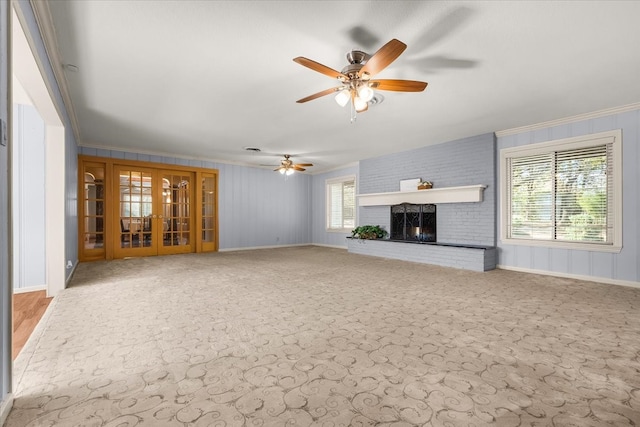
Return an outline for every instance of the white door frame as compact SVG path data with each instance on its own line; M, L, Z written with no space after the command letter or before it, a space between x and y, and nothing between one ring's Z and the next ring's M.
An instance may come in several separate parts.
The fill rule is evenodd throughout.
M29 38L23 28L23 18L19 7L14 4L12 12L12 58L13 72L22 85L45 124L45 240L46 276L47 296L56 296L65 286L66 279L65 266L65 186L65 127L51 96L40 69L40 61L32 52L34 43L29 43Z

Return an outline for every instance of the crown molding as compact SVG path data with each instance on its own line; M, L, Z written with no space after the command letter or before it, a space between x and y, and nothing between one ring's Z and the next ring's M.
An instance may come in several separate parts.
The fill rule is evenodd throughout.
M101 144L89 143L78 144L80 148L86 148L102 150L115 151L123 153L138 154L142 155L166 157L178 159L200 161L240 166L252 167L260 169L264 169L265 168L246 162L237 162L214 158L189 156L155 150L146 150L135 148L134 151L129 151L125 148Z
M352 162L338 166L329 168L330 169L324 169L319 171L315 171L308 173L311 175L320 175L340 170L348 168L355 167L359 166L359 161L354 161L356 162Z
M214 158L187 156L174 153L158 151L156 150L147 150L135 149L135 151L128 151L121 147L112 146L92 143L85 143L77 145L81 148L97 149L101 150L116 151L123 153L139 154L144 155L166 157L188 160L203 161L214 163L229 165L241 166L267 170L271 170L272 166L267 167L245 162L238 162L227 160ZM353 162L351 163L330 169L319 171L309 171L303 174L305 175L318 175L354 166L358 166L359 162Z
M495 132L496 137L503 137L528 132L544 129L552 127L574 123L580 121L588 120L622 113L636 110L640 110L640 102L623 106L611 108L583 114L568 117L526 126L508 129Z
M64 72L62 59L58 47L55 29L51 15L48 2L42 1L30 0L29 3L34 13L35 17L52 70L63 100L67 115L69 118L77 146L81 143L79 122L70 96L68 83ZM41 59L34 55L42 71L43 69ZM44 81L48 81L46 73L42 72ZM52 99L55 100L51 86L49 88ZM58 111L61 117L64 117L61 111ZM32 38L29 34L27 38ZM56 107L60 110L60 106ZM31 44L34 41L30 40Z

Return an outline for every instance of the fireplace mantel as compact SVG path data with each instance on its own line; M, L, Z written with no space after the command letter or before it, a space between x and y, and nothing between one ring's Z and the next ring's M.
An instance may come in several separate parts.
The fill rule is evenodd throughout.
M374 206L395 205L405 203L422 204L462 203L483 201L483 192L487 185L471 185L469 186L439 188L424 190L378 193L361 194L357 195L358 199L358 206Z

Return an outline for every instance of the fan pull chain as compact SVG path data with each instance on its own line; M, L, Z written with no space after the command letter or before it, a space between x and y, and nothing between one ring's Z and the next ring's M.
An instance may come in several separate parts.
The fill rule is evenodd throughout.
M350 122L351 124L355 123L355 122L357 118L357 113L355 107L355 105L352 98L352 101L350 102L351 112Z

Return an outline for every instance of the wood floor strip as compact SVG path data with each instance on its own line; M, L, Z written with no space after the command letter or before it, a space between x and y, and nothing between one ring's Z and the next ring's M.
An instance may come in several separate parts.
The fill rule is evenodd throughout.
M29 337L44 314L53 297L46 297L46 291L39 291L14 294L13 299L13 345L12 356L14 361L26 343Z

